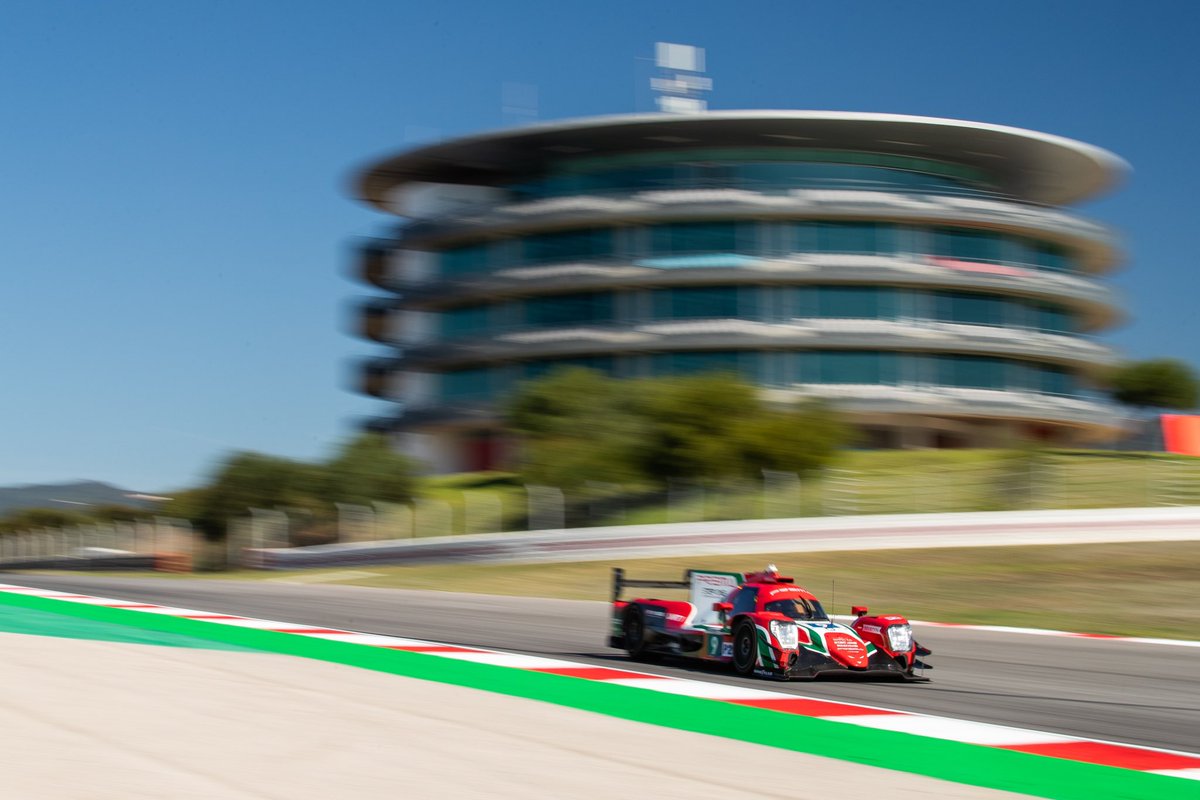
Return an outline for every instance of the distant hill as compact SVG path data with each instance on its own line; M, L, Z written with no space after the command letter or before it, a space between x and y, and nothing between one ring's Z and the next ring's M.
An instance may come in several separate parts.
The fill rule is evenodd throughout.
M23 508L43 508L86 511L88 506L119 505L141 508L148 508L153 504L145 499L139 499L136 493L105 483L93 481L80 481L56 484L35 484L12 487L0 487L0 517Z

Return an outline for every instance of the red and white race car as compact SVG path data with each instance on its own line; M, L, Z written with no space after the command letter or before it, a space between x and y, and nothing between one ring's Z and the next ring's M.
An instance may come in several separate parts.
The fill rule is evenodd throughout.
M644 660L667 655L732 665L742 675L756 674L787 680L838 674L853 674L925 680L919 673L929 667L919 659L931 652L914 642L909 621L898 615L868 615L867 607L854 607L855 618L849 626L832 621L815 596L769 565L765 571L748 574L688 569L682 581L627 580L622 569L614 568L610 646L626 650L632 658ZM688 589L688 601L639 598L626 601L620 598L625 587Z

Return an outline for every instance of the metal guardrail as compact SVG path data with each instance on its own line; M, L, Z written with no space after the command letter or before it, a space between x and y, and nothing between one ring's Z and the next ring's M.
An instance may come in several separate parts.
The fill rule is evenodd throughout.
M161 561L158 556L151 554L131 554L116 555L40 558L0 561L0 570L7 571L34 570L97 571L145 571L157 569Z
M670 555L759 552L763 553L963 546L964 542L977 545L1035 544L1135 541L1192 541L1200 539L1200 508L1125 509L993 512L905 515L862 515L834 518L694 522L442 537L422 539L322 545L315 547L254 551L254 565L267 570L375 565L472 562L507 563L540 563Z

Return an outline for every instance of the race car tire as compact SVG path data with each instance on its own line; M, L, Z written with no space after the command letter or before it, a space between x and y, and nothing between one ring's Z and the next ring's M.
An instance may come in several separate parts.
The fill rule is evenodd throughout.
M733 665L736 672L742 675L752 675L757 667L758 634L755 625L747 620L741 623L735 631L733 645Z
M649 660L653 657L647 650L644 612L640 606L633 605L625 613L622 626L625 648L630 658L637 660Z

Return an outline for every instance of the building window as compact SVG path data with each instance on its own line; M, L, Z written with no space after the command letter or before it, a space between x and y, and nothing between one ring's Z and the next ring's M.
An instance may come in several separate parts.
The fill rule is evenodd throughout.
M1018 304L993 295L973 293L940 291L935 293L933 306L935 319L944 322L981 325L1002 326L1008 322L1008 309Z
M736 319L782 321L793 319L897 319L901 314L910 321L930 320L958 324L1026 328L1068 335L1078 332L1074 314L1065 307L981 293L949 291L922 292L883 286L827 285L789 287L725 286L676 287L629 293L598 291L539 296L508 302L472 304L440 313L440 337L445 340L486 336L521 327L545 328L614 324L618 319L642 322L697 319Z
M843 318L866 319L895 319L897 307L897 290L890 287L856 286L812 286L794 288L792 295L793 301L792 316L799 318Z
M491 267L489 257L490 245L485 243L461 247L443 251L440 255L440 271L443 278L452 279L465 274L487 271Z
M1004 237L998 234L962 228L938 228L933 231L932 241L934 254L960 260L991 262L1003 262L1003 247Z
M523 254L524 261L528 263L541 263L604 259L610 258L614 254L613 241L613 229L603 228L589 228L529 236L522 240Z
M745 221L676 223L631 228L622 233L616 228L591 228L532 235L522 239L475 244L443 251L440 255L442 277L451 278L498 269L519 257L522 263L534 264L579 261L611 260L619 253L638 253L649 258L696 256L757 256L766 254L809 253L888 255L920 252L956 260L1021 264L1045 271L1074 272L1079 270L1066 248L1030 239L970 229L949 227L929 228L870 222L828 222L810 221L768 225ZM678 266L704 266L690 263Z
M827 222L816 224L816 252L828 253L869 254L894 251L895 247L892 226L866 222L851 222L841 223Z
M760 353L748 351L684 351L680 352L655 354L651 358L652 371L655 376L672 375L686 375L721 372L738 374L751 382L758 382Z
M1075 325L1072 317L1068 311L1061 307L1044 304L1034 304L1033 309L1036 321L1036 327L1040 330L1058 333L1075 333Z
M605 324L614 322L614 295L610 292L587 292L526 298L522 303L524 324L533 327L554 327L578 325Z
M756 287L714 286L710 287L682 287L654 290L652 294L654 320L684 319L729 319L738 318L757 319L759 315L759 294Z
M1064 249L1055 245L1044 243L1036 243L1035 248L1035 263L1038 267L1049 271L1068 272L1073 272L1077 270Z
M704 222L700 223L678 223L651 227L651 255L657 257L696 254L758 254L756 225L752 223L736 222Z
M1044 393L1060 395L1076 395L1079 390L1074 377L1065 368L1046 366L1039 369L1039 384L1037 388Z
M934 357L938 384L946 386L966 388L1005 389L1009 384L1006 373L1007 363L1005 359L983 356L961 355L939 355Z
M486 335L492 327L491 317L492 305L482 304L462 307L445 311L440 314L440 333L442 338L448 340Z
M629 193L642 190L732 187L771 192L785 191L795 188L835 188L965 194L989 193L990 187L982 173L962 166L925 159L879 153L824 150L813 148L703 148L684 151L652 152L579 159L559 164L560 172L508 187L517 198L529 198L615 192Z
M443 402L454 403L484 403L491 401L494 388L492 379L492 370L484 368L445 372L440 377L440 394Z
M898 353L871 351L830 351L795 352L797 381L801 383L850 384L895 384L898 380Z

